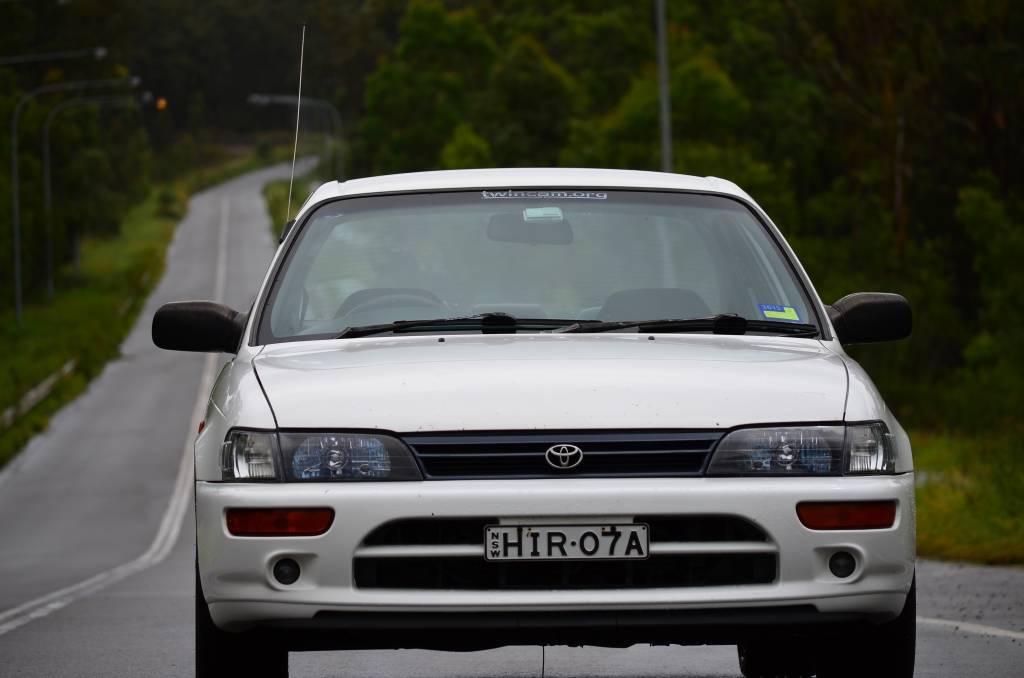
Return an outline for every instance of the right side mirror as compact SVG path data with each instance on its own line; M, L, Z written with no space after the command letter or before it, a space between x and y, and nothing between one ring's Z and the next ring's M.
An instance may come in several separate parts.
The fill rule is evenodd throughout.
M870 292L849 294L827 307L830 319L836 331L838 340L843 344L872 343L899 340L910 336L912 329L912 310L906 298L899 294Z
M221 304L208 301L184 301L165 304L158 309L153 318L151 331L154 344L163 349L184 351L236 353L244 331L247 316Z

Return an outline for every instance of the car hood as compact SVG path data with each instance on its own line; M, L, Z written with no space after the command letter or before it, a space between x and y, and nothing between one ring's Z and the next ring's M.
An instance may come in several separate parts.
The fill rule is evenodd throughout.
M652 341L647 334L564 335L538 334L389 337L268 345L253 361L280 428L380 429L401 432L473 430L722 428L754 423L842 421L847 389L847 372L842 358L814 340L777 337L694 335L656 335Z

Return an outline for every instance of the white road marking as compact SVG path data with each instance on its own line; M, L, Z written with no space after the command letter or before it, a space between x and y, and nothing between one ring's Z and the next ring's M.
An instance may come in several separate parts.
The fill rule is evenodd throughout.
M214 301L223 302L226 288L226 266L228 233L230 218L230 198L223 198L221 202L221 217L218 230L218 245L215 274L214 295Z
M0 636L32 621L42 618L100 590L159 563L167 557L178 538L191 494L194 467L193 456L193 434L204 412L217 365L217 355L212 353L205 356L199 385L179 466L170 500L159 525L158 530L148 549L136 559L100 573L74 584L29 601L0 613ZM221 217L218 230L218 246L214 284L214 298L219 301L223 300L226 284L227 241L230 207L228 200L224 198L221 205Z
M1020 640L1024 640L1024 632L1018 632L991 626L969 622L923 617L918 616L917 619L918 624L931 625L978 635L999 637Z

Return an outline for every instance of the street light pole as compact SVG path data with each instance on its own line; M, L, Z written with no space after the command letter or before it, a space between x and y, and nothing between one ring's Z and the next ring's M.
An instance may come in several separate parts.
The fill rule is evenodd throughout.
M60 113L71 108L89 105L104 106L129 106L140 102L140 98L128 95L105 97L79 97L63 101L52 108L48 113L43 126L42 158L45 238L46 242L46 257L45 255L48 300L52 300L54 296L54 249L52 221L51 145L51 130L53 122ZM75 248L76 253L75 258L77 268L77 244Z
M670 103L668 54L666 30L666 11L665 0L655 0L657 36L660 126L661 158L662 172L674 172Z
M16 325L21 325L23 300L22 287L19 189L18 141L18 127L21 115L26 105L33 99L44 94L78 90L94 87L138 86L140 79L136 77L66 82L40 86L23 95L18 101L12 114L11 123L11 178L14 288Z

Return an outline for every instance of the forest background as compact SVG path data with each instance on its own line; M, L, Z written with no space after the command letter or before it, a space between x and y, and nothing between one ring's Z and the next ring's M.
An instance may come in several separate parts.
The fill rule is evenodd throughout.
M826 302L855 291L893 291L909 297L916 313L914 335L906 342L853 349L903 423L914 430L920 465L934 469L919 500L936 527L925 550L998 562L1024 560L1024 472L1019 460L1024 404L1024 227L1024 9L1012 0L745 0L668 0L668 36L675 171L736 180L767 210L791 242ZM206 2L77 0L65 2L16 2L0 4L0 56L105 45L106 60L0 67L0 120L7 121L19 96L42 83L132 75L169 104L162 112L146 106L103 110L84 107L52 132L59 200L53 213L59 296L76 293L75 244L83 239L117 239L133 206L152 198L152 191L272 129L284 131L295 121L287 107L254 107L246 103L251 92L294 93L300 23L308 23L304 94L328 101L340 111L344 177L431 169L500 166L577 166L660 169L653 1L399 0L336 1L210 0ZM29 304L46 305L38 141L45 116L61 95L38 98L25 109L19 134L26 294ZM0 230L0 326L12 332L9 221ZM958 520L987 547L962 549L946 534ZM32 380L11 366L7 393L16 394ZM10 201L10 174L0 173L0 206ZM2 134L0 158L10 155L10 135Z

